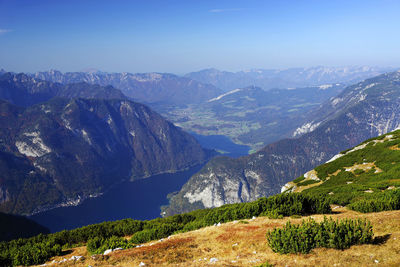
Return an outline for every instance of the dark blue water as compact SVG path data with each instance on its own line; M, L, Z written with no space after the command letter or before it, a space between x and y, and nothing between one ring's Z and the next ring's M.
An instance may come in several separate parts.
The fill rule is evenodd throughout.
M205 148L225 151L226 152L224 155L232 157L238 157L242 156L247 155L250 149L252 149L248 146L244 145L239 145L233 142L232 141L229 137L220 135L211 135L207 136L198 134L191 132L190 133L191 135L195 137L198 142Z
M124 182L112 188L106 193L99 197L85 200L81 205L69 207L61 207L29 217L40 224L49 228L51 232L60 231L64 229L71 229L105 221L112 221L127 218L131 218L143 220L160 217L160 206L168 204L167 195L172 192L179 191L192 175L200 170L201 166L197 166L186 171L170 174L163 174L131 182Z

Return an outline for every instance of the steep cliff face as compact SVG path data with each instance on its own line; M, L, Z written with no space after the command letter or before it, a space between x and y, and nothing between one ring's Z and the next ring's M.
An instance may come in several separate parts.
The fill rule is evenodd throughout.
M178 128L144 105L122 99L80 99L54 98L49 101L25 108L15 106L7 101L0 100L0 211L24 214L42 210L57 205L75 204L84 198L101 193L113 184L129 179L136 179L160 173L178 171L202 163L208 159L210 153L203 150L193 137Z
M320 108L326 112L326 118L318 118L315 129L295 139L285 139L267 146L254 154L237 159L222 158L216 158L210 161L200 172L193 176L177 195L171 198L170 206L165 210L168 215L201 207L215 207L223 204L253 200L259 197L278 193L286 182L290 181L316 166L326 161L338 152L356 145L366 139L394 130L400 126L400 72L395 72L376 77L347 88L339 97L333 98ZM342 99L342 104L338 105L338 99Z

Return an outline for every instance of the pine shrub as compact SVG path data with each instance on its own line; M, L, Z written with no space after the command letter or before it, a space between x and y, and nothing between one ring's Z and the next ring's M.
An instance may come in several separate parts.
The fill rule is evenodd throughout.
M344 249L348 248L352 245L369 243L372 241L373 233L372 227L370 222L366 220L356 220L346 219L339 221L335 221L332 219L328 219L325 217L321 223L317 223L314 219L303 220L301 224L295 225L289 221L283 229L277 228L267 233L267 240L271 248L274 252L282 254L293 253L308 253L313 249L317 247L322 247L340 249Z
M392 191L386 192L375 197L370 199L361 199L351 203L348 207L353 210L365 213L374 212L386 211L391 210L396 210L400 209L400 190L398 189Z
M125 249L128 248L133 247L133 245L125 239L121 237L113 236L111 237L106 239L97 237L88 240L87 246L87 250L92 254L101 254L105 251L109 249L121 248Z

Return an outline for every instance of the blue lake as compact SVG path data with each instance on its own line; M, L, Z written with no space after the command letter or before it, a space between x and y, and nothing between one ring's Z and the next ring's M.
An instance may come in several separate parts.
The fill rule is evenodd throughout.
M127 181L115 186L104 194L96 198L88 199L78 206L64 207L54 209L29 217L40 224L49 228L51 232L60 231L64 229L71 229L91 224L128 218L144 220L160 217L160 206L168 204L167 195L172 192L179 191L192 175L201 169L201 165L185 171L172 174L162 174L131 182Z
M235 143L229 138L225 136L219 135L211 135L207 136L198 134L191 132L190 133L191 135L195 137L198 142L205 148L219 150L227 152L224 155L232 157L238 157L242 156L247 155L250 149L252 149L248 146L244 145L239 145Z
M54 209L30 217L31 219L48 228L53 232L60 231L64 229L71 229L105 221L110 221L128 218L143 220L153 219L160 216L160 207L168 204L167 194L177 191L188 181L191 176L200 170L202 166L198 166L185 171L171 174L162 174L130 182L127 181L113 187L103 195L96 198L88 199L78 206L64 207ZM248 153L249 147L235 144L228 138L224 136L203 136L192 133L202 146L206 148L226 151L226 155L233 157L239 157Z

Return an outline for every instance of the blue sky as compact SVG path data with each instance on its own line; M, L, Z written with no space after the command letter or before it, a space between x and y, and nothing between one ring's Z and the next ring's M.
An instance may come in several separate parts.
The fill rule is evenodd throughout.
M133 1L111 0L26 0L0 0L0 67L10 71L32 72L41 70L56 69L64 71L77 71L88 68L95 68L110 72L161 72L184 73L210 67L233 71L256 68L273 68L306 67L319 65L334 66L353 65L400 66L400 37L399 33L400 19L400 1L394 0L286 0L264 1L248 0L244 1L206 0L153 0Z

